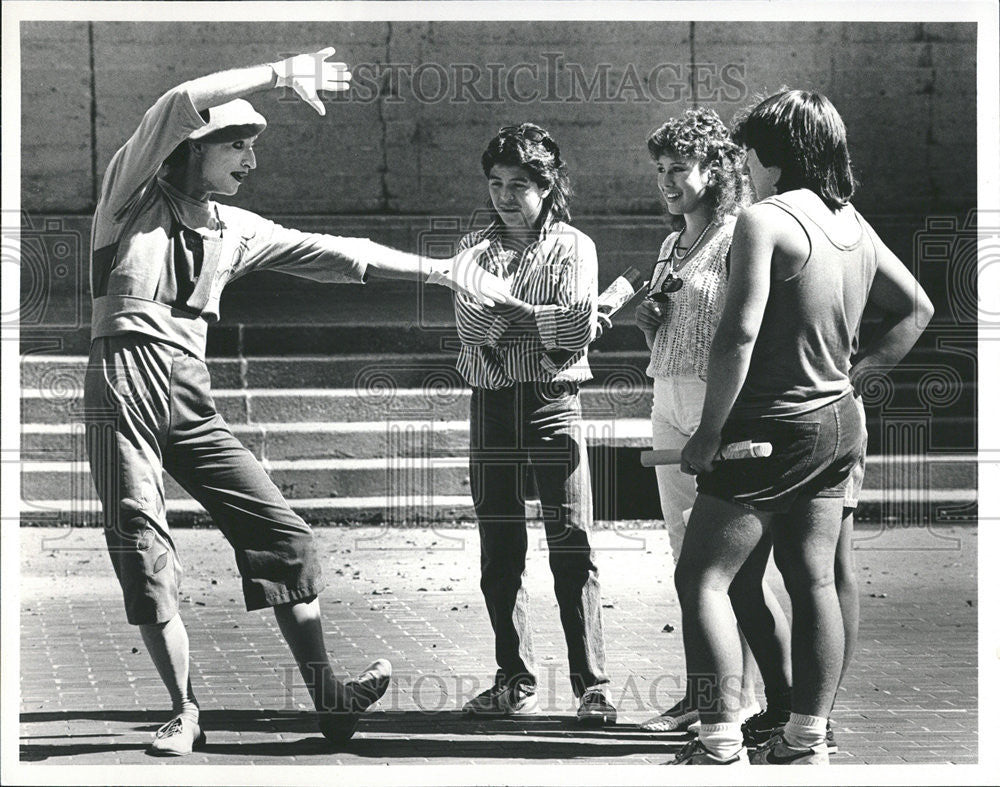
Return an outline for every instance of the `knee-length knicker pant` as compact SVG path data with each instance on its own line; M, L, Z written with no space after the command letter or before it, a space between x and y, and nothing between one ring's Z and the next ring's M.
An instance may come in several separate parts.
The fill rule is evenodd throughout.
M88 451L93 478L104 509L105 534L114 568L122 587L128 622L136 625L166 622L177 614L182 569L166 519L162 471L166 471L206 509L234 549L248 611L311 598L322 589L321 570L312 530L292 510L254 456L236 439L214 405L206 363L173 345L134 333L94 339L85 382L85 412Z

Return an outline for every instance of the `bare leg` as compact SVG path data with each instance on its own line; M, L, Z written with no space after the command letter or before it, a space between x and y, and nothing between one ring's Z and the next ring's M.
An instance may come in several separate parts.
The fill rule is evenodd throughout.
M194 722L199 721L199 707L192 688L189 675L189 639L179 613L165 623L141 625L139 627L142 638L160 677L170 694L174 716L183 716Z
M297 663L300 672L305 682L317 711L344 711L348 709L348 694L344 684L334 677L325 646L318 598L314 597L308 601L295 602L274 607L274 612L277 623Z
M854 509L844 509L839 539L837 545L834 569L835 585L844 625L844 655L843 664L837 689L841 686L853 656L858 637L859 623L859 595L852 550L854 515Z
M747 643L752 654L750 660L759 666L768 697L787 696L790 691L792 671L791 662L791 637L788 621L774 593L764 580L764 576L771 550L771 538L766 534L738 573L730 589L730 598L740 626L741 635ZM746 659L749 654L744 650L744 676L747 681Z
M842 669L844 653L844 626L834 580L834 558L840 531L842 500L835 498L817 498L798 501L788 513L776 516L773 522L775 558L792 602L792 666L794 691L792 709L793 713L825 718L829 715Z
M742 673L742 660L735 616L729 595L733 580L760 540L771 515L747 509L706 495L699 495L690 518L675 576L675 582L681 603L688 680L697 686L696 698L703 725L739 722L739 690L734 684Z

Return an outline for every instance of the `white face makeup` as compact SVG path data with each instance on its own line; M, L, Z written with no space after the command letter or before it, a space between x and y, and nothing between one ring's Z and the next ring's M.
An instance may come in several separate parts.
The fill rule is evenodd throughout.
M199 191L209 194L234 195L256 165L256 159L253 147L255 136L222 143L203 143L198 147L196 155L199 168Z

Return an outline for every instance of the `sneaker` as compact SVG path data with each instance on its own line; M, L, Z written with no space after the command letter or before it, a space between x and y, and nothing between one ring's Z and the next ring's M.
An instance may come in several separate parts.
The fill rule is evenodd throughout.
M462 708L463 712L474 715L501 715L499 700L500 695L504 693L506 689L501 683L495 683L494 685L479 694L465 703Z
M770 707L752 716L740 726L744 737L744 745L750 748L754 748L762 746L780 733L790 717L790 711Z
M147 749L147 754L154 756L183 756L189 754L195 749L201 748L206 743L206 736L199 724L181 716L176 716L158 729L151 744Z
M685 700L681 700L668 710L640 724L638 729L642 731L659 732L678 732L685 731L698 722L699 715L697 709L691 709L691 705Z
M817 746L806 749L794 749L788 746L782 734L778 734L752 755L751 764L794 765L829 765L829 753L825 742Z
M532 715L538 712L538 702L534 687L530 687L523 684L517 684L513 686L505 686L501 684L495 684L464 704L463 711L468 714L475 716L493 716L502 717Z
M391 678L392 668L388 660L380 659L371 664L362 674L344 684L351 702L351 710L347 712L332 712L321 713L319 717L319 730L328 739L338 745L344 744L353 736L362 714L378 701L386 692Z
M834 735L830 721L828 719L826 735L826 743L828 755L833 755L839 753L839 748L834 738Z
M373 663L362 673L345 684L351 693L354 707L357 712L361 713L366 711L380 699L386 692L390 682L392 673L391 663L385 659L378 659Z
M675 757L675 759L663 764L670 765L748 765L749 761L746 748L742 747L738 753L731 758L723 759L717 757L704 747L700 739L696 739L686 744Z
M611 726L616 724L617 718L617 712L613 705L608 701L602 689L594 687L586 690L583 695L576 716L577 723L582 726Z

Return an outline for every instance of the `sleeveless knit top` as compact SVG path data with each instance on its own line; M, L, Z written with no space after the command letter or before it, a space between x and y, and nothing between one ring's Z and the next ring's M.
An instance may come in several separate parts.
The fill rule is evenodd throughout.
M727 280L726 260L730 247L736 218L728 215L706 244L697 249L678 274L684 283L681 289L669 296L661 308L666 310L666 318L656 333L646 374L652 378L663 379L680 376L696 376L706 379L710 346L724 306ZM669 271L669 265L661 264L654 270L649 292L656 292ZM658 259L667 259L681 233L673 232L662 243Z
M762 203L776 206L796 220L808 236L811 251L804 265L793 275L781 281L773 279L746 379L730 414L738 418L805 414L839 399L851 390L848 374L850 356L857 348L858 328L877 265L875 247L867 224L850 205L843 209L852 213L858 226L858 238L847 245L831 239L823 225L829 225L829 213L810 191L797 190L769 198Z

